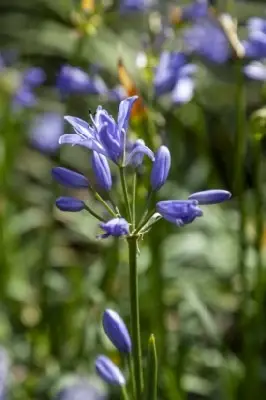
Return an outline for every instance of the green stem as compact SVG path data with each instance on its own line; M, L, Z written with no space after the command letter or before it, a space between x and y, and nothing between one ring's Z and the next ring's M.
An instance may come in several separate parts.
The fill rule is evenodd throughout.
M95 212L87 205L85 205L85 209L93 216L100 221L105 222L105 219L103 218Z
M98 200L106 209L112 216L116 218L117 216L116 214L108 204L99 194L100 193L95 192L94 193L96 200Z
M147 215L145 219L143 221L143 218L135 231L134 230L134 234L135 234L139 233L142 228L146 225L149 220L153 215L153 214L157 211L153 208Z
M136 385L135 378L134 367L134 363L131 353L128 357L128 365L130 374L132 390L133 397L136 398Z
M129 275L130 281L129 283L130 287L130 296L131 318L131 330L133 345L133 354L134 370L136 389L136 399L140 400L141 398L143 386L143 373L142 369L141 348L140 326L139 309L138 286L137 261L137 235L129 236L127 239L129 251L129 265L130 271Z
M137 180L137 174L138 173L134 172L133 179L133 183L132 206L132 227L133 231L135 229L136 219L136 198Z
M122 386L121 389L122 399L125 400L129 400L129 397L127 391L126 386Z
M123 192L126 209L127 217L129 220L130 223L132 220L132 216L129 199L127 187L125 173L125 168L123 167L119 167L120 177L122 189Z

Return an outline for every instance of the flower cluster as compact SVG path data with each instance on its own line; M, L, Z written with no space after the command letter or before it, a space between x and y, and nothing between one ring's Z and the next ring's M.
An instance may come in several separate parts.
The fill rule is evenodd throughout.
M166 220L175 224L180 227L192 222L198 217L202 216L203 212L199 206L203 205L219 203L229 199L232 195L226 190L209 190L192 194L187 200L175 200L159 201L153 211L146 210L135 227L135 218L132 219L131 199L128 194L125 170L128 166L132 168L137 168L143 163L144 154L148 156L152 162L149 193L153 193L161 189L168 177L171 165L171 157L169 149L163 145L159 147L155 154L147 147L141 138L128 145L127 132L131 110L137 96L126 98L120 103L117 122L100 105L97 109L95 116L91 118L91 124L72 116L64 117L74 128L75 134L63 134L59 140L60 144L80 145L92 150L92 166L97 184L108 193L112 188L112 177L109 164L110 160L119 168L127 216L121 214L118 206L114 207L105 202L92 186L86 176L63 167L55 167L52 171L53 178L60 184L69 188L85 188L91 190L113 218L107 220L95 213L85 201L74 197L59 197L56 201L56 205L60 210L76 212L85 209L101 221L100 228L105 232L98 237L105 238L111 236L117 237L142 234L152 218L157 213ZM165 88L168 84L166 76L165 78Z
M102 322L105 333L109 339L115 347L120 353L126 354L130 354L132 349L132 345L130 336L126 326L124 322L121 318L118 313L110 309L104 311ZM106 382L113 385L125 386L126 380L124 376L118 367L107 357L103 355L97 357L95 364L96 370L100 377Z

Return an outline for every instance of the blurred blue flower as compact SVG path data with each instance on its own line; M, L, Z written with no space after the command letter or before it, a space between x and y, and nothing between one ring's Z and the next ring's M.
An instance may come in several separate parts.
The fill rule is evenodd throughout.
M195 85L193 77L196 71L196 66L192 64L188 64L185 54L182 52L175 52L163 51L160 57L159 63L156 69L154 81L154 86L156 95L159 96L164 94L171 93L172 101L177 104L182 104L190 101L193 95Z
M23 85L25 85L31 88L33 88L39 86L45 81L46 77L46 75L42 68L38 67L30 67L24 71L23 78Z
M117 312L107 308L104 312L102 321L104 330L106 334L109 339L118 350L123 353L130 353L132 348L131 339L127 328L124 322Z
M10 360L7 351L2 347L0 347L0 400L6 400L7 398L7 390L8 378L8 374L10 366Z
M161 214L163 218L170 222L175 224L180 227L192 222L198 217L202 216L203 214L202 210L197 206L199 203L195 200L168 200L166 201L161 201L156 204L156 211Z
M29 87L25 85L21 85L16 91L13 96L12 103L13 109L14 111L18 111L23 108L30 108L36 105L37 101L36 95L35 94L30 87Z
M127 93L125 89L122 85L118 85L108 91L108 100L111 101L120 102L126 98L127 97Z
M110 236L118 237L128 235L129 233L129 225L127 221L123 218L113 218L107 222L103 222L99 224L99 225L103 231L104 230L106 233L97 236L100 238L107 238Z
M248 20L247 25L249 33L256 31L260 31L264 33L266 33L266 19L264 19L257 17L253 17Z
M57 198L55 204L56 202L56 207L62 211L75 212L81 211L81 210L85 209L85 204L82 200L72 197L63 196L58 198Z
M203 18L198 21L191 27L186 30L184 34L184 41L186 49L190 53L194 53L212 62L217 63L222 63L226 62L229 58L231 54L231 50L230 45L226 36L221 27L213 20L209 18Z
M94 118L91 115L92 124L90 125L84 121L78 118L70 116L66 116L65 118L73 127L76 133L62 135L59 140L60 144L81 145L99 153L110 159L117 164L121 165L123 161L126 142L126 134L128 127L132 107L138 96L132 96L120 102L117 122L100 106L98 107ZM133 151L135 155L137 152L145 154L149 157L153 159L153 153L148 147L139 145L138 147L134 149L128 157L131 158Z
M57 181L60 184L66 187L75 188L88 188L89 186L89 182L87 178L83 175L69 169L62 167L54 167L51 172L53 179Z
M93 150L92 161L92 169L93 169L97 184L102 188L107 191L110 191L112 186L112 178L110 168L107 160L105 156L94 151Z
M111 384L112 385L123 386L127 383L126 382L125 378L120 370L110 359L103 355L97 357L95 364L96 370L99 376L107 383Z
M150 178L152 190L155 191L159 190L164 184L166 181L170 170L171 162L171 155L167 147L165 146L161 146L158 150L155 155L155 159L153 165L151 173L151 180Z
M80 380L80 382L77 382L70 386L64 388L59 391L56 395L54 399L55 400L106 400L107 396L94 385L91 383L84 380Z
M261 62L257 61L253 61L245 66L244 68L244 72L247 77L251 79L260 81L265 82L266 82L266 65Z
M213 190L207 190L191 194L188 198L190 200L197 200L199 205L203 205L216 204L229 200L231 197L231 193L225 190L215 189L211 189Z
M90 76L84 71L80 68L69 65L65 65L61 67L61 68L57 78L56 85L62 96L76 93L77 94L87 94L85 93L94 94L103 94L107 93L107 88L103 80L97 75Z
M149 8L154 2L153 0L120 0L120 10L121 12L136 11L143 11Z
M60 113L52 112L44 112L44 113L36 115L33 120L30 127L30 138L32 142L33 146L44 152L53 152L57 150L59 146L59 138L63 133L63 117Z
M243 44L245 52L245 57L260 60L258 59L262 59L266 57L266 35L263 31L257 30L252 30L249 34L247 40L243 40Z
M208 14L209 3L208 0L196 0L191 4L182 7L181 15L181 19L185 21L194 21L200 18L206 17Z

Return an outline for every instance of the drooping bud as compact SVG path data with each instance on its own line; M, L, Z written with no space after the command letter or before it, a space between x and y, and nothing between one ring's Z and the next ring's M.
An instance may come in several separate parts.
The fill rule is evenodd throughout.
M197 206L199 201L193 200L169 200L165 201L161 201L156 204L156 209L162 216L166 220L179 226L190 223L194 221L196 217L199 217L203 215L202 210Z
M199 192L194 193L189 196L189 200L197 200L200 205L216 204L230 199L231 197L231 193L225 190L213 189L215 190L207 190Z
M127 383L126 382L125 378L119 368L107 357L103 355L97 357L95 364L96 370L99 376L107 383L112 385L123 386Z
M66 187L77 188L88 188L89 184L89 182L87 178L81 174L78 173L69 169L62 167L54 167L56 168L52 168L51 174L54 179L55 180L60 184Z
M107 159L104 155L100 154L95 151L93 151L92 160L92 168L94 172L96 179L97 184L102 188L107 191L110 191L112 186L112 178L110 168Z
M123 218L115 218L106 222L100 223L100 227L107 233L100 235L99 236L99 237L104 238L106 238L110 236L118 237L129 234L129 225L127 221Z
M85 209L85 204L82 200L72 197L63 196L56 199L56 207L62 211L77 212L82 210Z
M109 339L118 350L123 353L130 353L132 348L131 339L127 328L124 322L121 318L118 313L110 309L106 309L104 312L102 321L104 330L106 334Z
M155 155L155 161L154 161L152 170L151 175L151 184L152 190L156 191L158 190L163 186L167 179L169 172L171 164L171 156L169 151L167 147L165 146L161 146L158 150Z

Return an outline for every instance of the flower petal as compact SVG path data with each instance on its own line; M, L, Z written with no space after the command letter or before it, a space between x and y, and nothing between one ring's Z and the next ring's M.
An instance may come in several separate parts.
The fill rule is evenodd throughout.
M172 92L172 101L176 104L183 104L188 102L192 99L195 85L193 80L189 77L181 77L177 82Z
M134 103L138 98L138 96L131 96L133 97L128 97L128 98L120 102L118 116L118 120L117 118L118 124L118 129L120 132L123 128L126 132L127 130L129 121L132 108Z
M245 74L248 78L260 81L266 81L266 65L262 64L264 63L254 61L250 63L244 67L244 72Z
M130 164L134 158L138 155L142 155L140 154L147 155L153 162L155 158L154 155L154 154L147 146L143 144L139 141L139 142L133 149L127 157L126 161L126 165Z
M83 175L69 169L62 167L56 167L51 169L52 177L60 184L67 187L76 188L88 188L89 184L89 182L87 178Z

